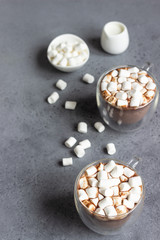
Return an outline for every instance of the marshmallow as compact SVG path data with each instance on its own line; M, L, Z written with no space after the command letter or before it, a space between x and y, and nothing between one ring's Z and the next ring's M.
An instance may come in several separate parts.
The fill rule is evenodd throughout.
M131 78L128 78L127 81L132 83L135 82L135 79Z
M116 209L117 213L119 214L123 214L127 213L127 208L123 205L119 205L121 206L117 206Z
M104 209L98 208L97 208L95 212L96 213L100 215L105 216L105 214L103 210Z
M128 191L126 192L120 192L120 195L122 199L126 199L128 197L129 193Z
M117 186L112 187L111 188L113 191L113 196L118 196L119 194L119 187Z
M149 98L154 96L155 92L151 90L150 90L146 92L145 95L146 97L150 97Z
M57 92L53 92L48 98L47 100L49 104L54 104L59 98L59 94Z
M86 168L86 172L87 176L91 176L95 174L97 172L97 168L94 166L89 167L87 170Z
M112 77L111 76L109 73L108 75L107 75L103 78L102 82L106 82L109 83L110 82Z
M87 124L84 122L79 122L78 125L78 132L83 133L87 133Z
M124 167L124 175L128 177L128 178L132 177L135 173L134 171L127 167Z
M120 69L119 72L119 76L122 77L129 77L130 76L130 72L129 71L124 69Z
M103 195L107 197L108 196L113 196L113 189L109 188L104 188L106 189L102 188L99 188L99 192Z
M113 70L111 74L113 76L111 77L116 77L118 75L118 71L117 70Z
M80 145L84 148L82 149L86 149L91 147L91 143L87 138L86 140L80 141L79 144Z
M126 200L128 199L123 199L123 205L127 207L129 209L133 209L134 207L134 202L130 201Z
M133 97L132 99L131 97L130 106L131 107L137 107L141 104L140 103L141 98L139 98Z
M131 90L131 82L127 81L126 81L122 83L122 90L126 91L127 90Z
M141 70L140 72L139 70L139 74L146 75L147 75L147 72L143 70Z
M139 83L135 82L134 81L131 85L131 88L135 90L138 90L139 91L143 89L143 88Z
M64 81L60 79L59 79L56 84L56 87L60 89L60 90L64 90L67 86L67 83Z
M111 178L113 179L109 179L105 180L103 179L99 181L98 186L100 188L106 188L114 186L117 186L120 182L119 178L114 178L116 179Z
M99 198L98 200L98 198L94 198L89 200L96 206L98 205Z
M47 53L49 58L50 58L51 61L52 59L52 58L56 57L57 53L58 54L57 50L50 50L51 51L47 51L49 52Z
M72 158L63 158L62 161L63 166L68 166L73 164L73 162Z
M88 200L84 200L83 203L89 210L90 211L95 211L96 208L94 204L90 203L92 202Z
M139 194L140 195L142 191L141 188L142 187L133 187L130 191L130 193L137 194Z
M98 195L98 188L96 187L88 187L87 189L86 187L86 192L89 198L96 198Z
M122 87L122 84L119 83L117 86L117 90L120 91Z
M103 195L99 193L98 195L98 199L101 200L105 197Z
M78 158L82 158L85 154L85 152L81 145L77 145L74 149L74 151L76 155Z
M118 206L122 204L122 198L120 197L113 197L113 204L116 206Z
M156 84L150 81L149 81L146 86L147 89L150 90L154 90L156 88Z
M95 79L93 75L87 73L83 76L82 80L83 78L83 81L90 84L94 82Z
M127 93L123 91L118 92L116 94L116 98L122 100L126 100L127 98Z
M118 83L120 83L120 84L126 81L128 79L125 77L119 77L118 79Z
M100 171L99 171L97 175L97 178L99 181L103 179L104 180L108 179L107 172L104 170Z
M89 178L88 181L91 187L97 187L98 185L98 180L95 178Z
M122 100L118 99L117 104L117 106L121 106L119 107L123 106L126 107L124 106L128 106L128 101L126 100Z
M114 143L108 143L106 146L108 154L111 155L115 154L116 153L116 149Z
M53 58L52 62L54 65L58 65L58 64L61 60L63 57L63 55L58 53L54 59Z
M115 210L114 206L108 206L104 208L104 211L108 217L116 216L117 215L116 208Z
M101 209L105 209L104 208L113 204L112 198L110 197L106 197L100 201L99 202L98 204Z
M101 133L102 132L105 130L105 126L100 122L96 122L94 125L94 126L97 130L97 131Z
M131 67L133 68L129 68L128 71L131 73L138 73L139 71L140 70L136 67Z
M66 101L65 104L65 109L74 110L75 110L77 103L76 101Z
M100 163L97 169L99 171L105 170L104 169L104 164L102 163Z
M141 197L141 195L139 194L130 193L128 197L128 201L135 202L133 203L138 203Z
M111 161L106 164L105 167L104 167L107 172L108 172L112 171L116 164L115 163L112 159Z
M102 82L101 85L101 91L106 91L107 89L108 83L106 82ZM111 95L109 92L109 91L107 92Z
M88 186L88 182L86 177L82 177L81 179L80 177L79 183L79 187L83 189L87 188Z
M127 182L123 182L125 183L122 183L118 186L120 187L120 191L128 191L131 187L130 186Z
M110 174L111 174L112 177L116 178L120 177L123 173L123 166L121 165L116 165L113 170L112 170Z
M110 82L107 87L108 89L108 91L113 92L117 90L117 83L115 82Z
M73 51L72 53L72 57L77 57L79 55L77 51Z
M129 179L129 183L131 187L137 187L142 185L142 181L140 176L135 176L137 177L132 177Z
M72 57L68 59L68 65L71 66L76 66L77 64L76 59L75 61L75 57Z
M78 189L78 194L80 202L81 201L83 201L88 199L88 195L86 194L85 190L81 189L79 191Z
M64 56L61 61L59 63L60 66L66 67L67 65L67 60Z
M139 78L138 77L138 74L136 73L132 73L130 76L135 79Z
M124 182L128 181L128 178L126 176L122 175L121 174L120 179L123 183ZM125 168L124 167L124 169L125 169Z
M65 146L69 148L73 147L77 141L74 137L72 137L68 138L65 142Z
M134 90L132 90L128 92L128 96L131 97L141 98L142 96L142 95L141 91L133 89Z
M64 57L66 57L68 59L72 57L72 53L68 52L65 52Z
M148 83L148 77L144 76L146 75L141 75L138 77L139 83L140 81L143 85L144 84Z

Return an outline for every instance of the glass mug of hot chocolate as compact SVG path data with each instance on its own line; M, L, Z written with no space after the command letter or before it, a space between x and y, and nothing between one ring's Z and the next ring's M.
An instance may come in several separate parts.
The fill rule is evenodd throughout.
M156 109L158 103L159 95L158 87L158 83L156 79L150 71L152 64L148 63L142 68L136 66L128 65L116 67L102 74L97 84L97 94L96 92L97 105L104 122L112 128L119 131L131 131L137 129L149 121L152 117Z
M135 158L131 160L128 164L118 160L102 159L90 164L83 168L77 177L75 184L74 191L74 195L75 205L80 217L86 226L97 233L104 235L112 235L119 234L123 229L126 230L128 226L132 225L136 222L137 218L140 214L143 207L144 199L144 185L142 180L140 176L135 169L135 166L138 164L139 160Z

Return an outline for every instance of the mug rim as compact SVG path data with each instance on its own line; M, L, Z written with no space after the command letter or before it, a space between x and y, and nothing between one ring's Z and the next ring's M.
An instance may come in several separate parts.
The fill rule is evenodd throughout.
M108 34L106 27L107 29L107 25L108 25L112 24L117 23L123 27L123 29L120 33L111 35L108 36L112 37L116 37L124 33L124 32L127 28L126 25L121 22L117 21L112 21L108 22L104 25L103 30L104 33L107 34Z

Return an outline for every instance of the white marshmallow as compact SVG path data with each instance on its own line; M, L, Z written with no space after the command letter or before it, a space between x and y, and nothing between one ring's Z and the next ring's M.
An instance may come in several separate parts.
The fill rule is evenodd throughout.
M104 164L102 163L100 163L97 169L99 171L105 170L104 169Z
M106 146L108 154L111 155L115 154L116 153L116 149L114 143L108 143Z
M117 106L128 106L128 101L126 100L122 100L118 99L117 104Z
M123 199L123 205L127 207L129 209L133 209L134 207L134 202L130 201L126 200L128 199Z
M87 73L83 76L82 80L83 78L83 81L90 84L94 82L95 79L94 76L88 73Z
M99 192L103 195L107 197L108 196L113 196L113 189L109 188L104 188L106 189L102 188L99 188Z
M100 201L99 202L98 204L101 209L105 209L104 208L113 204L112 198L110 197L106 197Z
M67 83L61 79L59 79L56 84L56 87L60 89L60 90L64 90L67 86Z
M117 213L119 214L123 214L127 213L127 208L123 205L119 205L121 206L117 206L116 209Z
M130 186L127 182L123 182L125 183L122 183L118 186L120 187L120 191L128 191L131 187Z
M120 91L122 87L122 84L119 83L117 86L117 90Z
M81 201L83 201L88 199L88 195L86 194L85 190L81 189L79 191L78 189L78 194L80 202Z
M105 216L105 212L102 210L104 209L98 208L95 210L95 214L96 213L100 215Z
M111 198L113 199L113 204L116 206L118 206L122 204L122 198L120 197L115 197Z
M73 164L73 162L72 158L63 158L62 161L62 165L64 166L68 166Z
M128 181L128 178L126 176L122 175L121 174L120 179L123 183L124 182Z
M94 126L97 130L97 131L101 133L102 132L105 130L105 126L100 122L96 122L94 125Z
M132 83L135 82L135 79L131 78L128 78L127 81Z
M54 104L59 98L59 94L57 92L53 92L48 98L47 100L49 104Z
M129 71L124 69L120 69L119 72L119 76L122 77L129 77L130 76L130 72Z
M107 82L107 83L111 81L111 77L112 78L110 74L106 75L105 76L102 80L102 82Z
M102 82L101 85L101 91L106 91L107 89L108 83L106 82ZM109 94L111 95L110 92ZM109 92L109 91L108 90L108 92Z
M111 77L116 77L118 75L118 71L117 70L113 70L111 74L113 76Z
M94 198L89 200L96 206L98 205L99 198L98 200L98 198Z
M71 44L67 44L63 49L64 52L68 53L72 52L73 48Z
M111 82L107 84L109 85L107 87L108 91L112 92L117 91L117 83L115 82Z
M138 74L146 75L148 73L146 71L142 70L138 72L140 73Z
M72 53L72 57L77 57L79 55L77 51L73 51Z
M82 177L81 179L80 177L79 184L80 188L83 189L87 188L88 186L88 182L86 177Z
M52 61L53 64L56 65L60 62L63 57L63 55L58 53L54 59Z
M112 187L111 188L113 191L113 196L118 196L119 194L119 187L117 186Z
M103 179L104 180L108 179L107 172L104 170L100 171L99 171L97 175L97 178L99 181Z
M77 65L81 64L83 61L83 59L81 55L80 55L76 57L74 57L76 64Z
M50 52L49 50L47 54L50 59L54 58L54 56L55 58L58 53L57 50L50 50Z
M122 90L126 91L127 90L131 90L131 82L127 81L126 81L122 83Z
M156 84L150 81L149 81L146 86L147 89L150 90L154 90L156 88Z
M67 51L64 55L64 57L68 59L72 57L72 53L68 52Z
M65 109L71 110L75 110L77 103L76 101L66 101L65 104Z
M141 98L142 96L142 95L141 91L133 89L134 90L132 90L128 92L127 91L128 97L132 97Z
M142 187L133 187L130 191L130 193L137 194L139 194L140 195L142 191L141 188Z
M95 178L88 178L88 181L91 187L98 187L98 180Z
M87 138L86 140L80 141L79 144L80 145L84 148L82 149L86 149L91 147L91 143Z
M132 177L129 179L129 183L131 187L137 187L142 185L142 181L140 176L135 176L137 177Z
M87 124L84 122L79 122L78 125L78 132L83 133L87 133Z
M109 161L105 166L106 167L104 167L107 172L108 172L112 171L116 164L115 163L113 160Z
M112 170L110 174L111 174L112 177L116 178L120 177L123 173L123 166L121 165L116 165L113 170Z
M133 203L138 203L141 197L141 195L139 194L130 193L128 197L128 201L135 202Z
M89 167L87 170L86 168L86 173L88 177L94 175L96 172L97 174L97 168L94 166Z
M72 148L75 144L77 141L74 137L72 137L68 138L65 142L65 146L69 148Z
M127 98L127 93L123 91L118 92L116 94L116 98L122 100L126 100Z
M131 84L131 88L135 90L141 91L143 88L139 83L135 82L134 82Z
M144 75L140 75L138 78L139 82L143 83L141 84L146 84L148 81L148 77L147 77Z
M139 78L138 77L138 73L132 73L130 76L135 79Z
M139 98L133 97L132 99L131 97L130 106L131 107L136 107L140 106L140 104L141 98Z
M128 71L131 73L138 73L139 71L140 70L136 67L131 67L133 68L129 68Z
M128 178L132 177L135 173L134 171L127 167L125 167L124 170L124 175L128 177Z
M98 195L98 188L96 187L88 187L87 189L86 187L86 192L89 198L96 198Z
M127 79L126 77L119 77L118 79L118 83L120 83L120 84L128 80Z
M100 188L108 188L113 186L117 186L120 182L119 178L115 178L114 180L113 178L111 179L104 180L104 179L99 181L98 186Z
M98 195L98 199L101 200L105 197L103 195L99 193Z
M146 92L145 95L146 97L150 97L149 98L154 96L155 92L151 90L150 90Z
M122 199L126 199L128 196L129 195L129 191L125 192L120 192L120 195Z
M77 64L75 57L72 57L68 59L68 65L71 66L76 66Z
M85 152L81 145L77 145L74 149L74 151L76 155L78 158L82 158L85 154Z
M116 208L115 210L114 206L108 206L104 208L104 211L108 217L116 216L117 215Z
M61 61L60 60L59 65L64 67L67 66L67 60L64 56Z

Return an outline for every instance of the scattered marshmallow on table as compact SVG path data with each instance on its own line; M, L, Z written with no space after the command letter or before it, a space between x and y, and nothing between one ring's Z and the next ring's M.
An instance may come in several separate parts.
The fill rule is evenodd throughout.
M87 124L84 122L79 122L78 125L78 130L77 128L78 132L83 133L87 133Z
M108 154L111 155L115 154L116 153L116 149L114 143L108 143L106 146Z
M95 78L94 80L94 76L88 73L87 73L83 76L82 80L85 82L90 84L94 82Z
M60 90L64 90L67 86L67 83L61 79L59 79L56 84L56 87L60 89Z
M74 110L75 110L77 103L76 101L66 101L65 104L65 109Z
M105 126L100 122L96 122L94 125L94 126L97 130L97 131L101 133L102 132L105 130Z
M69 148L73 147L77 141L74 137L72 137L68 138L65 142L65 146Z
M81 145L77 145L74 149L74 151L76 155L78 158L82 158L85 154L85 152L82 146Z
M68 166L73 164L73 162L72 158L63 158L62 161L63 166Z
M54 104L59 98L59 94L57 92L53 92L48 98L47 100L49 104Z
M80 144L83 148L84 149L90 148L91 146L91 142L87 139L84 140L79 142L79 146Z

